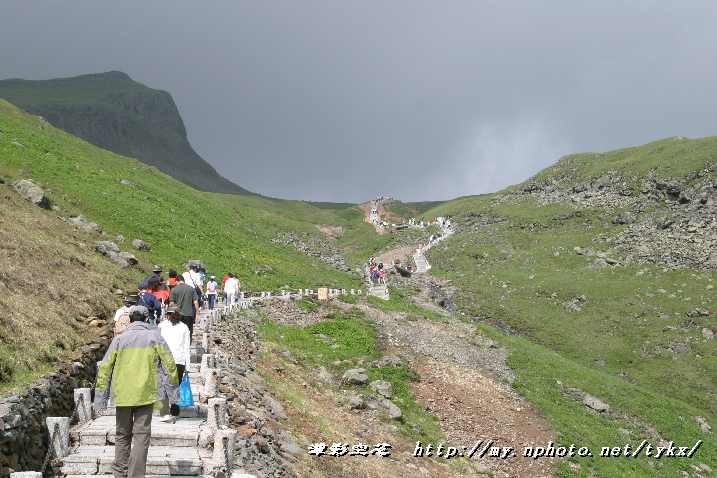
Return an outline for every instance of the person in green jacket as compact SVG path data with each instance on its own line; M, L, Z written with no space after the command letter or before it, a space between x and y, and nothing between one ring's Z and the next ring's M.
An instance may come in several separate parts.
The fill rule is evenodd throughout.
M98 368L95 396L95 409L100 410L106 408L110 394L116 409L116 427L115 460L113 466L114 478L139 478L145 476L147 455L151 436L151 422L154 403L168 394L176 394L179 381L175 363L169 347L157 329L150 328L147 322L149 311L144 306L133 306L130 311L130 324L123 333L114 338ZM163 386L169 386L172 390L162 389Z

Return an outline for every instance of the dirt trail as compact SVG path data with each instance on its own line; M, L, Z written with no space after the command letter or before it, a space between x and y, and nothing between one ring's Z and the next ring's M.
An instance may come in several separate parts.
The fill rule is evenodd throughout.
M549 459L533 459L520 456L524 446L544 446L555 437L546 421L509 386L514 375L505 363L507 352L497 346L492 340L476 335L472 326L453 319L442 322L425 320L409 321L404 314L383 312L366 306L360 306L377 325L380 337L386 347L397 352L410 362L421 378L412 387L418 401L437 417L450 446L465 446L469 448L478 440L495 440L495 446L511 446L518 456L503 460L495 458L482 458L480 463L491 470L495 477L516 477L537 478L550 476L555 462Z
M544 446L555 437L546 420L512 389L513 373L506 363L508 352L493 341L475 333L475 326L447 316L445 321L432 321L425 319L410 321L405 314L384 312L361 304L362 309L377 325L379 335L385 347L394 350L410 363L421 378L411 387L418 401L437 418L450 446L465 446L469 448L478 440L495 440L495 446L511 446L517 456L505 459L485 458L478 460L497 477L541 478L551 476L557 460L542 458L537 460L520 456L525 446ZM392 280L404 282L418 292L413 298L422 306L446 312L435 304L435 292L430 289L443 283L428 274L420 274L408 279L401 279L397 276ZM384 252L378 258L390 258L404 255L409 245Z

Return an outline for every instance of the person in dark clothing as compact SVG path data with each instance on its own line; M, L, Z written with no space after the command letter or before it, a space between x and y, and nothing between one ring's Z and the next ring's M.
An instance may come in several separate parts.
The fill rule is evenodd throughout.
M161 283L157 277L150 277L146 288L140 291L138 298L137 304L145 307L148 309L149 313L148 323L152 326L156 325L162 314L162 303L153 295L153 291L158 289Z
M168 278L166 282L167 287L171 290L172 289L176 286L177 282L177 277L178 275L176 270L170 269L168 273Z
M182 322L186 324L190 331L190 339L192 335L194 323L199 321L199 308L197 292L195 288L186 284L182 275L177 275L177 285L172 289L169 300L170 304L174 303L178 307Z
M154 265L152 273L140 282L138 289L142 290L143 289L147 289L149 286L149 280L154 277L158 279L160 283L163 282L163 278L161 277L162 269L160 265Z

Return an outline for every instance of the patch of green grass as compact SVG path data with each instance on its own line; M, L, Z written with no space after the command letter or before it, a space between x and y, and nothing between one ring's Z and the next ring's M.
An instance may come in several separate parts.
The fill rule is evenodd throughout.
M352 363L356 366L368 363L379 358L381 354L377 347L376 332L372 324L365 320L363 313L354 310L350 312L337 311L333 314L333 318L307 327L280 325L265 319L260 323L258 329L263 342L276 344L287 349L307 367L323 366L339 375ZM436 440L440 438L440 431L437 420L416 403L408 384L418 378L415 373L406 367L390 368L372 368L364 366L371 381L381 379L392 382L395 395L393 401L402 409L403 419L399 427L410 436L425 440ZM356 386L357 390L366 393L370 392L368 386ZM345 361L343 365L338 367L333 364L337 361Z
M358 296L354 295L340 295L336 298L340 301L349 304L357 304L358 300Z
M523 337L509 336L487 325L480 325L477 330L510 349L508 364L516 373L515 389L539 409L559 433L558 442L562 445L588 446L593 450L594 457L576 458L570 460L581 465L580 472L574 473L566 462L561 464L557 476L603 477L626 476L644 477L663 476L680 476L678 471L687 470L696 463L706 463L714 469L717 465L717 440L711 435L703 434L692 417L705 414L701 410L686 402L637 385L608 372L594 369L556 353ZM644 458L606 458L598 456L602 446L623 446L628 442L635 448L644 438L656 446L655 440L646 433L645 426L654 426L665 440L672 440L679 446L692 446L698 439L704 442L693 459L683 458L663 458L659 460ZM600 398L611 406L610 415L593 412L563 390L569 387L573 387ZM630 435L626 437L617 429L629 430Z
M301 310L308 313L314 312L320 308L320 304L314 300L310 298L303 298L295 301L295 305Z
M268 320L263 321L259 326L260 334L269 341L280 344L307 363L313 365L324 365L331 366L332 362L339 360L352 360L364 357L367 361L379 357L376 348L375 331L371 325L363 319L362 314L358 312L348 312L336 311L333 318L304 328L299 327L278 325ZM330 338L330 344L320 337L322 335Z

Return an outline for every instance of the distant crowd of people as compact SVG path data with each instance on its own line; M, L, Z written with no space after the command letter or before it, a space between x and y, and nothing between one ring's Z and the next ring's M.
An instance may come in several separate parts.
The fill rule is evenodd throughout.
M201 308L214 309L221 298L227 304L234 304L239 300L241 283L234 273L226 273L219 284L214 275L208 275L202 266L191 262L182 274L169 269L166 280L162 275L162 268L156 264L150 274L139 283L137 292L124 297L123 304L116 312L114 318L114 338L98 368L95 398L96 409L104 409L110 396L116 408L117 434L115 461L113 466L114 476L144 476L151 431L151 420L155 402L159 405L160 421L173 424L179 414L179 385L190 362L190 349L194 325L199 322Z

